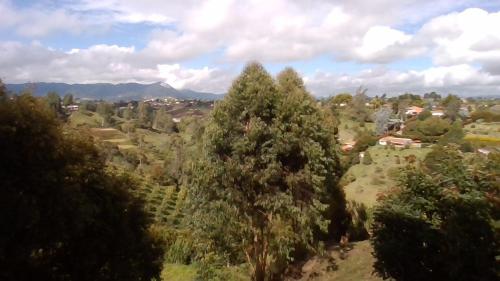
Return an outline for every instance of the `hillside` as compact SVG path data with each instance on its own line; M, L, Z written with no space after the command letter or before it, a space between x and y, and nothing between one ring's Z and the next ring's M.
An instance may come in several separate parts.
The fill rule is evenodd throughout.
M147 98L151 98L172 97L180 99L216 100L221 99L223 95L201 92L185 89L178 90L165 83L154 83L150 84L130 83L115 84L107 83L83 84L51 83L38 82L33 83L13 84L6 84L7 90L17 93L26 90L32 91L34 95L39 96L45 95L49 92L54 91L61 95L68 94L72 94L78 98L113 100L139 100Z

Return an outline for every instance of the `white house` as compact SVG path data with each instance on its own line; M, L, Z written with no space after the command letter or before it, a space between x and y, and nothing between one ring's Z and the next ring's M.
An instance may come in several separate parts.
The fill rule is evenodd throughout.
M407 145L411 145L413 142L413 140L408 138L398 138L390 136L389 136L379 139L378 143L381 145L391 145L400 146L402 147Z
M440 117L444 116L444 112L441 110L432 110L431 112L432 116L435 116Z

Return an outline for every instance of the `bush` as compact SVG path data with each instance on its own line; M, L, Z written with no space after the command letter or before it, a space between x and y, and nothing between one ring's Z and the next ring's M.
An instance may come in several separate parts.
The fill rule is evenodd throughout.
M470 142L466 141L464 141L460 146L460 150L463 152L474 152L474 148Z
M396 167L392 167L387 170L387 175L389 178L390 179L394 180L398 180L400 176L402 170L401 169L401 168Z
M372 132L368 131L360 131L357 136L356 139L356 143L353 149L353 151L355 151L360 152L365 150L370 146L372 146L376 144L378 138L373 135Z
M471 119L474 121L483 122L481 121L488 122L500 122L500 114L496 114L492 112L483 110L479 110L474 112L471 114Z
M172 244L168 246L165 255L165 262L174 263L189 264L192 260L194 256L194 248L192 239L187 235L179 235Z
M351 241L359 241L366 240L369 236L368 228L369 224L369 217L368 212L366 206L362 203L358 203L355 201L349 201L347 205L347 210L349 214L349 226L347 230L347 233Z
M400 189L388 194L374 211L374 221L372 225L372 243L376 260L374 267L381 277L407 281L428 280L454 280L458 281L479 280L497 280L495 256L498 248L496 241L495 228L492 223L496 211L491 204L489 194L495 189L496 179L477 175L476 168L487 173L495 173L499 164L498 160L488 159L488 163L475 166L466 166L463 157L455 148L445 148L440 154L446 157L437 158L433 169L408 168L401 178Z

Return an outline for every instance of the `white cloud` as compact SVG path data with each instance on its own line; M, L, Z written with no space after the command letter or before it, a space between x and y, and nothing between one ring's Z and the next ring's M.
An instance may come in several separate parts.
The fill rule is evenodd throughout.
M94 43L92 47L71 46L69 50L54 50L37 43L0 42L0 76L8 81L122 82L131 81L147 82L166 81L175 86L207 91L224 92L235 75L234 69L243 62L256 59L265 63L303 61L319 57L362 64L376 64L357 74L345 75L322 71L307 77L307 83L314 93L323 94L346 88L351 89L363 84L374 90L403 91L407 90L422 91L433 87L446 91L497 92L500 70L500 12L490 12L477 8L466 9L472 6L499 8L486 1L458 0L394 0L374 1L318 0L310 1L278 0L274 1L262 0L238 1L234 0L178 1L146 0L87 0L63 2L63 6L35 4L30 7L19 8L13 1L0 0L0 30L7 31L32 39L40 39L62 32L76 34L92 32L103 27L109 32L121 28L121 23L148 24L144 34L137 34L141 47ZM394 71L387 68L387 64L410 58L430 59L433 65L421 70ZM210 62L205 68L182 68L182 62L195 60L201 57Z
M183 68L178 64L167 65L166 63L161 65L158 65L159 75L165 82L178 89L190 89L199 91L219 93L224 93L227 89L233 78L233 75L229 73L216 68L204 67L200 69Z
M41 6L41 4L33 7L20 9L15 7L10 1L3 0L5 1L0 1L0 29L13 28L17 34L30 38L38 38L59 32L79 33L84 29L87 24L80 16L71 13L64 9L59 8L55 9L51 9Z
M355 49L355 53L362 61L379 62L393 61L396 58L403 58L407 56L416 55L424 51L423 49L418 50L409 44L412 38L412 36L398 30L393 29L387 26L373 26L364 34L362 41L362 45Z
M500 76L496 76L466 64L458 65L434 67L419 71L410 70L406 71L395 71L384 68L368 69L353 75L340 75L335 73L323 72L317 72L313 75L305 77L306 85L311 92L321 96L326 96L345 91L352 92L361 85L368 88L369 95L380 95L384 93L391 94L399 94L405 92L411 92L419 94L431 91L437 91L443 93L453 93L463 95L496 94L500 91Z
M485 70L489 71L496 74L500 74L500 70L496 67L500 62L500 12L490 13L484 10L475 8L465 10L459 13L453 13L437 17L425 24L420 31L419 36L426 37L431 41L433 52L432 56L435 64L440 65L450 65L466 63L473 64L477 63L483 65Z
M185 88L194 90L218 93L222 93L226 91L235 74L214 67L190 68L185 68L178 64L154 64L146 65L136 63L141 61L142 53L136 51L134 47L123 47L115 45L95 45L85 49L75 49L65 52L44 47L37 42L27 45L16 42L5 42L0 44L0 78L9 83L18 83L30 81L35 82L39 81L52 82L81 83L94 83L109 82L114 83L133 82L150 83L162 81L169 84L176 88Z

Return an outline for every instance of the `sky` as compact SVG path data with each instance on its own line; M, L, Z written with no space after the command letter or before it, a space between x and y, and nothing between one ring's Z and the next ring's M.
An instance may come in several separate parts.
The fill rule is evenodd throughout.
M328 96L344 92L352 92L360 86L367 88L370 96L385 94L390 96L407 92L419 94L432 91L444 94L452 93L464 96L500 95L500 0L477 1L463 0L264 0L204 0L200 1L184 0L62 0L20 1L0 0L0 78L5 83L44 82L86 83L165 82L174 87L216 93L225 93L247 62L260 61L273 76L289 65L301 74L309 91L315 96Z

